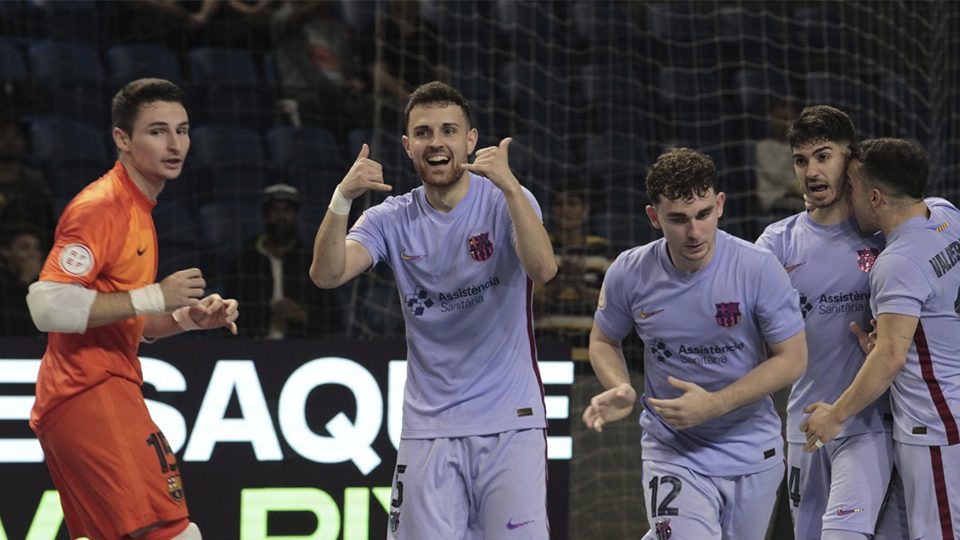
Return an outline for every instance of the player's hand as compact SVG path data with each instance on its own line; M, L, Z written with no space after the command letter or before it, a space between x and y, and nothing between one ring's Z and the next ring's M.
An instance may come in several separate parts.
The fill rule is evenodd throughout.
M672 399L665 399L648 398L647 402L661 418L677 430L693 427L718 416L718 409L713 398L713 394L705 390L701 387L691 382L683 381L668 375L668 381L673 387L685 391L680 397Z
M498 188L505 192L520 186L519 182L509 168L508 155L508 148L513 138L507 137L500 142L499 146L488 147L476 151L474 162L461 164L461 168L490 179Z
M604 423L619 420L629 415L636 400L636 392L629 384L625 383L594 396L582 416L582 420L587 427L601 433Z
M235 322L239 315L238 306L238 301L234 299L224 299L218 294L212 294L202 299L199 304L191 307L189 315L201 329L213 329L223 327L228 328L233 335L237 335L238 330Z
M369 158L369 146L364 143L356 160L338 187L341 193L345 198L353 200L370 190L385 191L391 191L393 187L384 183L382 165Z
M160 284L164 298L166 311L170 312L181 307L198 305L206 287L206 283L199 268L192 268L173 273L162 280Z
M870 323L873 329L869 334L865 330L861 329L856 321L851 321L850 326L851 330L858 338L861 348L865 354L869 355L876 345L877 336L876 329L876 319L871 319Z
M822 402L818 402L808 406L804 409L804 413L811 414L800 426L800 431L806 434L806 440L805 451L810 452L814 452L823 444L835 438L843 426L843 423L836 418L833 405ZM819 441L820 445L816 445Z

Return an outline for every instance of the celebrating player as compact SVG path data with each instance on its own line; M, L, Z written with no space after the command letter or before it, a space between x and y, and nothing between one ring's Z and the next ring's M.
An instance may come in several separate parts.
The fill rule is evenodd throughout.
M644 489L650 527L645 539L679 538L761 540L765 536L783 474L781 423L769 394L797 380L806 368L806 338L797 295L782 267L769 252L716 229L726 195L716 191L717 173L710 158L687 148L667 150L650 168L645 184L651 203L646 212L654 226L662 230L665 238L622 253L606 273L590 341L590 360L606 391L594 397L581 418L589 428L601 431L604 424L629 415L635 401L620 341L634 328L644 343L645 411L641 416Z
M871 307L876 323L875 340L860 331L861 341L869 351L865 361L852 383L832 405L819 401L805 410L812 415L799 427L806 435L806 449L811 452L835 439L848 422L886 392L889 386L894 420L893 432L895 464L903 480L910 539L943 540L956 538L960 532L960 484L955 480L960 474L960 339L960 302L957 295L960 290L960 209L940 198L923 199L928 173L927 155L916 142L894 139L873 139L855 146L848 171L854 215L861 230L868 232L882 231L888 241L885 249L876 259L870 273Z
M856 225L847 192L846 170L852 144L857 141L854 125L845 113L830 106L806 107L788 131L798 183L814 208L768 226L756 243L771 250L784 267L798 292L807 330L809 358L807 371L792 387L787 410L788 482L796 540L832 540L881 538L904 539L903 527L897 520L901 504L885 505L892 479L893 462L889 400L885 394L849 421L842 433L821 452L811 454L803 451L806 441L799 429L807 405L820 400L833 402L853 380L865 358L852 327L866 328L869 322L869 272L885 244L883 235L861 233ZM883 507L886 511L878 531L878 518ZM902 487L897 482L896 496L902 497Z
M479 137L471 124L470 105L459 91L436 81L414 90L406 109L404 146L424 184L367 210L347 235L347 215L352 201L369 190L389 191L380 164L370 159L367 144L337 189L317 235L311 276L318 287L337 287L382 261L390 265L396 276L407 328L408 375L404 393L403 425L394 479L389 537L398 539L549 538L546 507L546 417L534 343L531 305L533 282L545 282L556 274L555 259L536 199L520 184L508 166L509 137L495 147L480 149L471 165L468 161Z
M200 540L199 528L190 522L177 462L163 434L151 419L140 389L143 378L137 353L140 340L164 337L187 330L226 327L236 334L237 302L214 295L203 297L205 282L199 269L181 270L155 284L158 259L156 234L151 212L166 182L178 178L190 145L188 116L184 108L185 95L177 85L161 79L141 79L125 85L112 102L113 137L120 157L113 169L78 194L65 208L56 231L56 237L37 283L31 285L27 300L33 320L40 330L49 332L49 343L41 364L30 424L37 435L58 491L71 538L166 540Z

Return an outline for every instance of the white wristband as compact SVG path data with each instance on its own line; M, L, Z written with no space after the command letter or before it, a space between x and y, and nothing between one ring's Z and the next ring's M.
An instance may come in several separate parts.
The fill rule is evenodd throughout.
M140 315L150 313L161 313L165 312L165 301L160 284L156 283L137 289L130 290L129 295L136 315Z
M343 196L338 187L337 186L331 200L329 208L334 214L341 215L348 215L352 205L352 200Z
M190 306L185 306L172 311L173 318L181 328L186 331L196 330L201 329L189 314Z

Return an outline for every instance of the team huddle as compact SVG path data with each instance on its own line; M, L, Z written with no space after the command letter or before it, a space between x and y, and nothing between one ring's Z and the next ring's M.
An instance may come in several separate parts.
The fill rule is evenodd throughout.
M620 343L634 330L645 343L642 458L649 539L764 539L785 474L797 540L952 539L960 532L960 481L960 431L960 269L960 211L945 199L926 198L927 154L914 142L895 139L858 140L848 115L830 106L806 108L789 130L795 170L809 210L770 225L754 245L717 229L725 199L711 158L688 148L670 149L657 158L646 177L647 217L664 238L623 252L606 273L590 337L590 361L606 391L594 397L581 418L591 430L628 416L637 400ZM369 191L392 191L366 144L334 193L316 237L309 277L320 288L336 288L383 262L392 267L404 308L408 353L402 432L393 480L388 539L548 539L546 420L533 328L533 284L550 281L558 269L539 203L508 167L510 138L480 150L467 98L448 85L433 81L414 90L406 107L403 145L423 184L366 210L348 231L351 202ZM184 91L166 80L141 78L120 89L111 106L118 159L113 169L82 191L64 210L39 281L31 286L27 302L36 326L49 334L31 419L59 493L70 537L97 540L198 540L202 534L190 519L176 459L144 404L138 344L189 330L225 328L237 334L238 301L205 294L206 282L196 267L157 280L157 238L151 212L166 182L177 180L190 147ZM785 453L781 422L770 395L790 384ZM437 299L466 289L471 297L455 310L441 310Z

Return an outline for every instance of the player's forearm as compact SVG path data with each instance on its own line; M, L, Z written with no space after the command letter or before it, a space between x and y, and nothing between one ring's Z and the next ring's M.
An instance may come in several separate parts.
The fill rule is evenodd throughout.
M906 355L901 353L894 347L888 345L882 347L878 345L868 356L853 382L834 404L833 411L839 421L844 422L864 409L875 401L888 389L904 366L906 361Z
M622 349L616 348L608 344L598 345L591 344L589 352L590 360L595 373L605 389L609 389L617 387L623 384L630 384L630 379Z
M317 286L325 289L334 288L342 284L346 262L346 227L348 216L337 214L328 209L315 239L313 260L309 272L310 277Z
M143 332L143 336L150 339L157 339L167 337L184 332L174 319L171 313L154 313L148 314Z
M516 237L516 251L526 274L535 282L545 283L553 278L557 272L557 263L549 237L542 223L518 184L517 190L513 192L504 192L514 226Z
M714 393L717 417L766 397L781 389L794 383L803 375L807 364L807 355L805 331L801 332L783 342L771 345L774 355L754 368L737 381Z
M87 326L89 328L97 327L128 319L136 316L129 292L124 292L108 293L98 292L91 308Z

